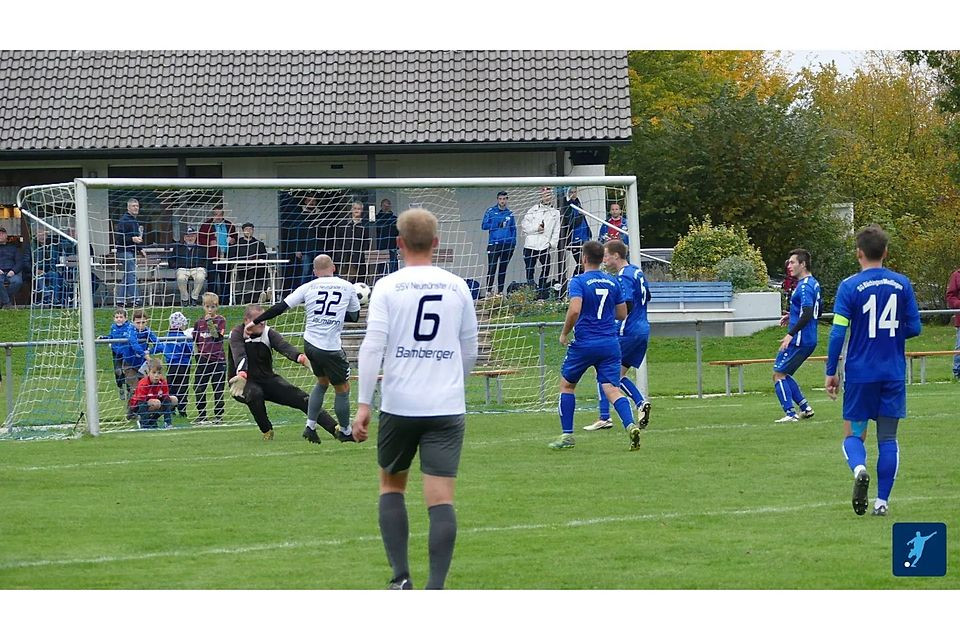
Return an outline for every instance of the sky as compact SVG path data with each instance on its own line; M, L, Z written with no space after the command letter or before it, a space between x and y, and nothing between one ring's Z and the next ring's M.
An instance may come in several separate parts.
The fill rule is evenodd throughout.
M794 50L784 52L790 55L790 61L787 65L788 70L794 73L798 72L805 66L814 68L818 65L826 65L832 62L836 64L838 70L841 75L851 75L853 71L862 60L865 51L861 50Z

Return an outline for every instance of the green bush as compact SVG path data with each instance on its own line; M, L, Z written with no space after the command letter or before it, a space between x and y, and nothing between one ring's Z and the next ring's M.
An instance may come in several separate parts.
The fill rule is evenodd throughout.
M767 271L759 249L752 245L744 228L721 225L714 226L708 217L703 223L691 225L687 234L680 239L674 249L672 264L672 268L678 277L689 280L718 280L717 264L724 259L733 256L742 258L753 267L753 283L748 288L763 286L767 281Z
M756 266L748 259L738 255L733 255L722 259L716 265L714 269L718 280L731 282L736 291L743 291L765 286L766 282L758 281Z

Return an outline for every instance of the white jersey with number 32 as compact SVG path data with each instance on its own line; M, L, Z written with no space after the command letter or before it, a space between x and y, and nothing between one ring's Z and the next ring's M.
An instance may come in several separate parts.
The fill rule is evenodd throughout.
M291 308L301 304L305 306L305 324L304 339L317 348L323 350L336 351L341 349L341 333L346 311L359 311L360 304L353 284L341 278L332 276L317 277L299 287L283 300Z
M430 416L465 414L463 345L469 343L475 348L477 322L472 296L463 279L443 269L433 266L414 266L404 268L379 280L371 295L367 318L368 331L383 331L386 336L386 347L383 360L382 411L401 416Z

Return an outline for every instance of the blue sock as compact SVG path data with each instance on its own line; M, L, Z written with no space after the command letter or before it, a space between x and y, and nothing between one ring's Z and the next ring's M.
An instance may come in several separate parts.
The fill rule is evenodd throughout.
M599 400L598 404L599 412L599 418L602 420L610 420L610 404L600 383L597 384L598 388Z
M878 498L885 501L888 500L894 484L899 464L899 448L897 439L878 441L877 479L878 493Z
M644 398L642 394L633 382L626 376L623 376L620 381L620 387L638 408L643 404Z
M576 398L574 394L570 393L560 393L559 411L561 427L564 434L573 434L573 426Z
M794 413L792 394L787 380L790 378L785 378L785 379L775 382L774 387L777 398L781 405L785 413Z
M624 427L626 429L633 425L634 421L630 402L626 397L620 397L614 404L614 408L620 417Z
M790 389L792 401L803 410L809 406L801 391L799 386L795 379L789 376L785 380L788 384Z
M843 450L847 459L847 462L852 472L857 466L866 465L866 452L864 444L859 437L850 435L843 440Z

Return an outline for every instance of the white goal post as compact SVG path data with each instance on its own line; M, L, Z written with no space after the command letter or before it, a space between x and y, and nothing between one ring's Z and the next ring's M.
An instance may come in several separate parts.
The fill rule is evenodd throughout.
M226 201L229 193L234 201L247 199L254 204L226 208L239 225L252 210L272 208L276 215L277 193L295 197L298 208L317 194L338 193L338 199L328 199L330 208L341 212L359 204L355 194L364 193L363 218L372 222L376 204L385 193L397 200L396 215L409 206L423 205L430 210L434 201L446 217L441 226L441 242L445 233L455 234L460 252L471 257L449 256L449 268L462 277L477 279L481 284L487 276L486 231L479 232L483 209L497 202L495 194L504 189L514 195L510 205L519 226L528 207L538 203L539 189L548 186L558 196L564 188L577 187L592 197L581 197L583 213L594 230L605 224L606 204L612 201L622 202L627 223L630 248L640 248L636 177L604 176L567 176L563 177L496 177L369 179L195 179L79 178L71 184L25 187L18 196L18 204L37 229L44 228L49 236L63 236L75 246L74 306L77 316L81 354L97 354L98 333L104 334L102 310L99 328L95 316L95 287L100 286L100 308L109 306L103 293L110 285L100 282L94 266L107 255L114 233L119 194L166 194L156 198L176 216L175 228L167 230L167 236L199 226L213 203ZM104 392L104 365L95 357L82 357L83 377L82 399L86 431L98 436L104 418L100 399ZM275 231L268 226L266 234L277 247L275 258L283 256L284 233L289 234L281 213ZM160 311L176 311L176 292L172 304L137 301L135 306L149 306L158 320ZM264 285L272 301L281 299L278 294L287 284L281 276L281 282ZM59 226L50 211L66 211L75 221ZM636 375L641 391L647 392L646 361ZM57 308L67 309L69 296L60 291ZM113 283L114 300L120 300L124 286ZM640 265L640 250L630 251L631 262ZM523 271L519 258L512 263L513 272ZM66 328L61 334L43 336L64 339L70 336ZM516 254L524 243L518 229ZM116 420L119 409L110 408L110 420ZM568 257L556 269L566 271ZM233 284L231 280L229 300L233 303ZM220 305L228 299L224 288ZM517 363L516 369L524 370L527 365ZM261 262L288 262L280 259Z

